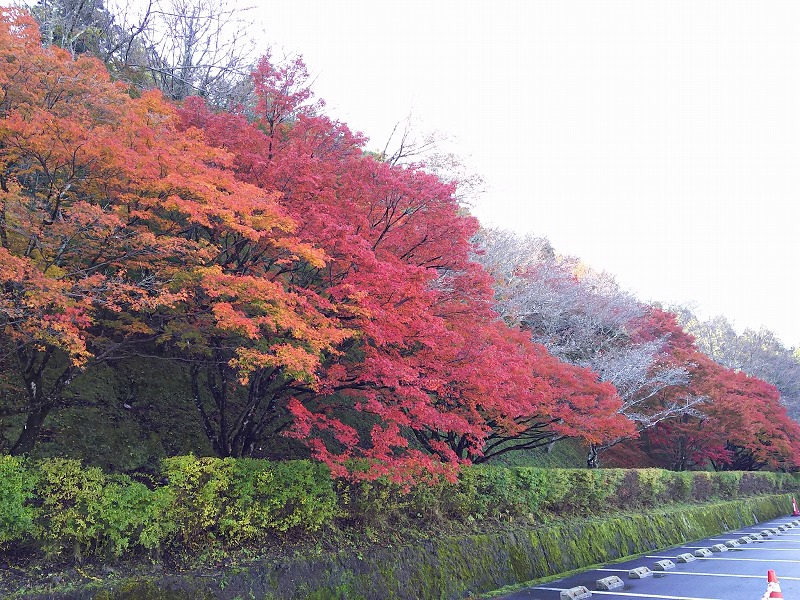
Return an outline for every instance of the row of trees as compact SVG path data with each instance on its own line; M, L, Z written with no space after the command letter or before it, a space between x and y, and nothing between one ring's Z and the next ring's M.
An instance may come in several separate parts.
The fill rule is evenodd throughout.
M103 62L71 47L42 46L38 25L24 11L4 10L0 30L0 290L0 419L21 418L24 422L8 450L14 455L32 451L48 414L67 403L75 376L139 355L186 367L186 387L216 454L245 457L279 434L299 440L340 474L353 458L371 460L371 475L415 476L577 437L589 446L592 466L603 450L625 446L638 460L681 469L699 466L792 468L800 464L798 425L787 418L775 386L718 364L702 353L672 314L642 304L619 290L611 279L555 254L546 242L481 229L458 203L456 187L402 156L364 152L365 140L320 112L301 58L275 63L265 54L254 68L246 102L221 111L195 95L175 105L158 90L135 94L111 78Z
M704 321L695 316L691 311L685 308L675 310L683 327L695 337L698 348L715 361L731 369L739 370L773 384L780 392L782 402L786 406L790 416L796 421L800 420L800 355L797 350L785 347L775 334L763 327L759 330L746 329L742 334L738 334L731 323L724 317L720 316Z
M740 337L722 317L702 324L687 308L677 309L674 314L644 304L620 289L609 275L594 272L574 259L556 256L546 240L534 237L520 238L503 231L483 231L481 240L484 251L477 257L494 277L498 309L508 323L517 324L561 360L596 371L602 380L613 384L623 402L619 411L635 424L640 435L636 443L620 437L590 447L590 465L600 453L625 441L624 452L615 452L634 464L652 464L674 469L700 468L711 463L716 468L748 469L785 467L797 438L796 425L780 401L794 406L800 365L769 331L747 331Z

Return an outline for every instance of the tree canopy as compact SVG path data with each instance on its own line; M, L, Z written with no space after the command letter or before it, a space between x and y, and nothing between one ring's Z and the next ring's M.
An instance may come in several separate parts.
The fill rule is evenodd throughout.
M775 386L727 368L706 357L672 314L642 303L619 289L611 278L555 253L547 242L483 230L457 199L457 182L444 180L423 164L396 160L366 150L366 140L326 115L314 96L302 57L276 63L268 53L255 63L245 102L223 108L207 99L153 89L141 92L113 79L95 52L44 46L35 19L20 10L4 9L0 26L0 310L2 361L0 418L23 417L9 452L30 453L49 414L71 402L67 392L76 376L139 356L153 356L185 377L184 387L214 452L221 456L256 456L277 437L295 439L338 474L409 479L449 473L460 464L482 462L570 438L582 441L593 455L621 444L637 448L647 460L675 468L796 468L798 425L787 418Z

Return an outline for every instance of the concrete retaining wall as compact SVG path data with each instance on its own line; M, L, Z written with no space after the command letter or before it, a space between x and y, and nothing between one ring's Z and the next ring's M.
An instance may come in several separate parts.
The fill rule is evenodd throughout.
M510 530L494 534L436 539L401 548L377 547L357 555L351 552L309 558L257 563L217 577L171 576L156 580L107 583L100 589L86 589L60 595L28 596L32 600L88 599L105 600L173 600L203 598L230 600L277 600L306 598L316 600L404 600L455 599L628 556L660 549L776 518L791 513L791 496L780 495L692 507L649 509L646 514L569 522L528 530Z

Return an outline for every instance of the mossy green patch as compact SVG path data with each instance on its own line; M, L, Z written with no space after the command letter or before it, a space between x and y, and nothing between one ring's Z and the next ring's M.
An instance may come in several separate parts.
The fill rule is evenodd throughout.
M275 599L351 600L441 600L461 598L525 581L530 582L603 563L607 563L753 524L755 519L768 520L786 513L790 500L789 496L772 496L697 506L680 506L604 519L583 519L566 521L535 529L515 529L482 535L435 537L417 545L397 548L377 547L358 553L340 553L259 564L227 573L225 587L197 587L197 577L184 586L171 585L177 594L183 589L195 589L198 597L205 593L224 600L253 597ZM107 600L161 600L159 583L148 581L137 588L135 583L102 592L92 597Z

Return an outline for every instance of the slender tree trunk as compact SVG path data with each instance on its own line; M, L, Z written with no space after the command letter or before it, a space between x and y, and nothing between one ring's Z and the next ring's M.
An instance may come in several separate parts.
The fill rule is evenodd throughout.
M16 356L19 363L20 375L25 385L28 398L26 422L16 441L10 451L12 455L29 454L33 449L38 438L45 420L51 411L61 400L63 391L71 382L78 370L73 366L66 366L46 391L45 386L45 380L43 375L53 356L54 348L50 348L44 351L32 350L20 344L16 349Z
M7 234L6 205L5 201L0 201L0 244L4 249L9 247ZM4 176L0 175L0 188L3 192L8 193L7 179Z
M591 444L588 451L587 460L587 468L598 468L599 464L599 449L597 445Z
M33 449L41 431L44 422L53 407L53 403L45 403L28 412L28 416L25 424L17 440L10 450L10 454L15 456L29 454Z
M201 367L198 364L191 367L190 376L190 383L193 400L201 418L206 435L217 455L224 458L227 455L221 443L220 437L215 430L214 425L210 416L204 405L201 393L199 380Z

